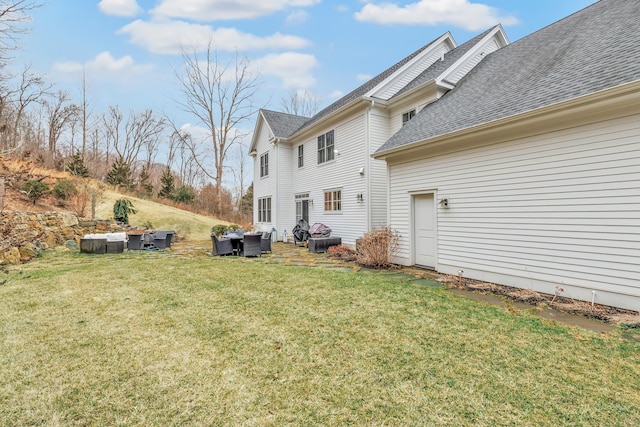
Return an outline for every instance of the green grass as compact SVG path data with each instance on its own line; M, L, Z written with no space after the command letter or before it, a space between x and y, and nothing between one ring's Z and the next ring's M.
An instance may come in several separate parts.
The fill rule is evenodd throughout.
M90 256L67 252L48 252L44 257L3 274L0 290L0 425L120 425L124 426L279 425L434 425L631 426L640 424L640 345L621 339L618 332L606 335L570 328L529 315L456 297L445 290L414 284L409 280L372 273L269 264L267 260L177 256L159 251L106 256Z
M124 198L132 201L136 213L129 215L129 224L140 227L150 223L154 229L175 230L183 238L202 240L210 240L211 227L217 224L228 224L228 222L215 218L186 211L167 205L149 200L142 199L130 196L125 196L112 191L105 191L96 209L96 217L103 219L113 219L113 207L116 200Z

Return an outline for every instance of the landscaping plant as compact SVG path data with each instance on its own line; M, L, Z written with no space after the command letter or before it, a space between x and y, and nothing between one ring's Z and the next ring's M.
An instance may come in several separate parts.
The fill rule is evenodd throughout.
M356 259L357 263L363 266L371 268L390 268L394 267L393 261L398 248L398 234L389 227L385 227L376 229L364 234L357 242L356 249Z
M129 224L129 214L135 214L137 210L135 210L132 202L128 199L120 199L115 202L113 210L114 215L114 219L118 222L125 224Z
M31 180L24 183L22 189L27 195L30 201L35 205L39 199L43 197L51 189L48 185L40 180Z

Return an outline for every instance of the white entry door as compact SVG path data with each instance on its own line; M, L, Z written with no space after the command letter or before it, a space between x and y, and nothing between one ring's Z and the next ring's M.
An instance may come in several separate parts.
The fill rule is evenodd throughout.
M434 194L423 194L421 195L415 195L413 199L414 223L414 254L415 264L432 268L436 268L436 246L435 213Z

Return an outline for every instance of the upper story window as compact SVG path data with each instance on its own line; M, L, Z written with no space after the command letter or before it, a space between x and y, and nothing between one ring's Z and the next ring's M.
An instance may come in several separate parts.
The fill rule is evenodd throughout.
M402 118L402 124L403 126L416 115L416 110L414 109L407 112L403 113Z
M304 165L304 145L299 145L298 147L297 156L297 160L298 168L302 168Z
M268 156L268 152L260 156L260 177L264 177L268 176L269 172L268 169Z
M341 211L341 190L331 190L324 192L324 211Z
M318 137L318 164L324 163L333 160L335 155L334 148L334 131L332 130L325 134Z

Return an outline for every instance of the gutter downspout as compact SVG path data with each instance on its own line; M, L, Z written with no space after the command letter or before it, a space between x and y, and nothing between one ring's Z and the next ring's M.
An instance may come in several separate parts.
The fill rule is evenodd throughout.
M275 183L275 192L274 196L275 200L275 209L276 213L275 218L276 230L280 230L280 204L281 206L280 195L279 164L279 154L278 152L279 138L274 138L270 142L274 150L275 164L275 177L274 175ZM274 228L274 221L271 221L271 227Z
M370 118L372 111L375 106L375 99L369 99L370 105L367 111L365 127L366 131L366 135L365 164L365 187L366 231L367 232L371 232L372 212L371 182L370 154L371 156L371 137L370 130L371 118Z

